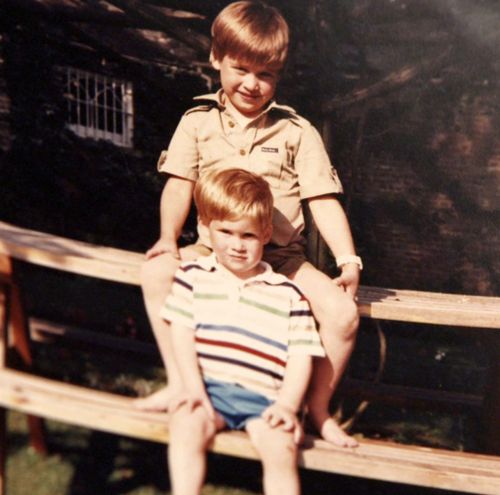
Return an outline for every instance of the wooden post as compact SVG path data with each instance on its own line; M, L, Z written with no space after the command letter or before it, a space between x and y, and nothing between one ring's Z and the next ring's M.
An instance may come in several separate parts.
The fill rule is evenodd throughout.
M7 307L6 309L7 301L7 287L0 277L0 370L5 368L6 364L7 342Z
M0 278L0 371L6 366L6 343L7 327L6 294L7 288L3 281ZM0 407L0 495L4 495L5 491L6 454L7 447L6 436L6 409ZM0 265L0 277L2 272L2 268ZM0 264L3 262L0 256Z
M6 457L7 453L6 434L6 408L0 408L0 495L4 495L6 490L6 482L5 478L6 468Z
M32 366L32 357L29 342L29 334L22 304L19 288L14 279L13 263L10 257L0 254L0 280L3 286L2 292L4 301L3 308L3 319L4 323L2 333L2 338L0 338L0 367L6 367L7 353L10 337L12 346L16 349L24 364L28 367ZM44 432L44 424L42 419L34 416L28 416L28 425L30 433L30 442L32 447L38 452L42 454L47 454L47 449ZM6 441L1 444L5 445Z
M9 292L10 292L8 300L9 304L8 311L8 335L10 339L10 345L16 350L25 366L30 367L33 365L29 341L29 333L26 322L21 300L21 296L19 288L12 278L10 282Z

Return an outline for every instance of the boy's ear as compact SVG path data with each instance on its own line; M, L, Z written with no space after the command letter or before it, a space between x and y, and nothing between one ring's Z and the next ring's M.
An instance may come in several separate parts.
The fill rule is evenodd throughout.
M267 244L270 240L272 235L273 229L272 225L270 225L264 230L263 237L264 244Z
M200 235L201 233L205 238L209 237L209 229L208 225L204 222L198 217L198 227L200 231Z
M212 49L210 52L209 60L212 66L215 70L220 70L220 61L216 59L214 54Z

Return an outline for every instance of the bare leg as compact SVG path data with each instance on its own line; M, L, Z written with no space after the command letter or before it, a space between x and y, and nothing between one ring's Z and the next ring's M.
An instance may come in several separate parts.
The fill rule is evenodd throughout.
M258 452L262 462L263 468L263 486L265 495L300 495L300 483L297 464L297 446L294 441L292 433L286 432L278 427L272 429L267 422L259 418L248 422L246 429L254 446Z
M329 409L330 400L339 383L347 365L354 346L359 317L356 305L350 296L332 282L329 277L306 262L297 272L290 277L299 285L308 299L315 317L319 324L319 331L328 359L316 359L314 367L313 376L307 400L308 413L314 425L325 440L339 446L354 447L358 445L356 440L341 429L337 423L331 416Z
M199 495L203 486L206 472L206 452L207 446L217 431L223 427L224 423L221 417L217 417L216 421L210 420L204 407L198 407L193 410L188 406L184 405L172 414L170 422L170 442L168 460L173 495Z
M141 283L146 310L166 371L168 379L168 386L162 388L147 397L134 400L134 406L142 410L160 411L165 410L171 397L177 393L180 387L180 376L173 355L168 323L160 317L160 311L171 288L175 272L179 266L180 262L169 254L163 254L146 261L142 267L141 276ZM183 261L194 260L202 254L209 254L208 249L194 245L180 249L180 254Z

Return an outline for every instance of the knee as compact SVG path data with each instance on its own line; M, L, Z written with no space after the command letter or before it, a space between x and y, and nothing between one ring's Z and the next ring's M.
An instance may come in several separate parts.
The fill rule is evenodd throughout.
M152 293L163 292L170 286L179 263L179 262L169 255L159 255L144 262L141 267L140 274L140 281L142 289L145 294Z
M199 445L203 445L216 434L216 428L214 422L208 418L204 412L197 408L193 411L188 407L184 405L170 415L169 430L171 441L193 446Z
M291 435L287 438L280 438L272 442L265 442L265 448L261 448L261 459L263 464L266 469L272 469L280 471L285 471L297 463L298 449Z
M335 327L335 331L337 338L341 338L346 341L350 341L355 339L359 323L359 312L356 303L349 295L343 293L338 297L329 297L327 302L324 307L323 311L317 316L318 324L319 322L320 332L322 328L329 329Z

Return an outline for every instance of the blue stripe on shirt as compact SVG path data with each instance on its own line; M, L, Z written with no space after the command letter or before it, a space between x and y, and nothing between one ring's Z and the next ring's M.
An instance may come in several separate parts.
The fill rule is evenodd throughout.
M245 336L277 348L286 352L289 345L278 342L267 337L256 334L243 328L225 325L202 324L198 324L196 328L198 330L221 331L225 331Z
M312 316L312 312L309 310L294 310L290 311L290 317L299 316Z

